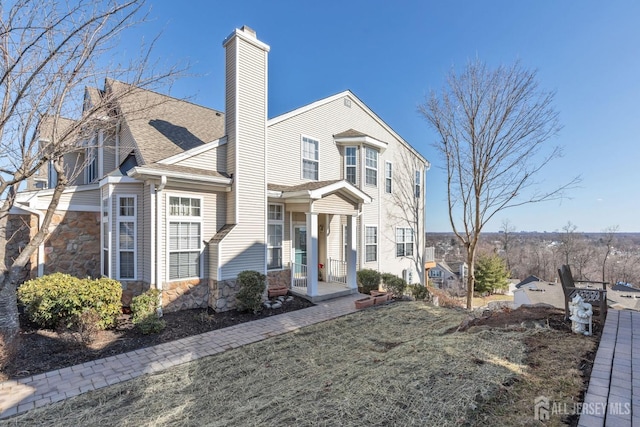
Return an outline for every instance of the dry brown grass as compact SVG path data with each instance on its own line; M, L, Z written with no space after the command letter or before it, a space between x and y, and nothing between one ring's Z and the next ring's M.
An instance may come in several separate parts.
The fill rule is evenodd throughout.
M109 425L126 426L189 425L234 426L333 425L350 426L373 425L455 425L466 424L511 425L533 420L533 398L551 387L543 376L555 377L558 372L550 367L533 377L527 367L527 340L541 340L548 335L559 342L556 332L542 328L500 328L472 327L469 331L449 333L468 316L462 311L434 307L421 302L393 304L365 310L348 316L191 363L154 375L142 377L29 412L0 425ZM577 385L573 384L558 390L573 390ZM575 371L567 371L565 377L577 376ZM522 390L515 389L524 383L529 384ZM563 353L557 357L569 357Z

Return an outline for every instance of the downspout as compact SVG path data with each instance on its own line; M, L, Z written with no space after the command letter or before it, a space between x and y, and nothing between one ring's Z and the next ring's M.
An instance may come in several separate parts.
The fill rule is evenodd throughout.
M162 263L158 262L161 255L161 249L160 245L161 237L160 229L161 221L160 215L161 209L161 193L164 189L167 183L167 177L163 174L159 185L156 189L155 196L156 200L156 212L155 225L156 223L155 232L155 243L156 247L155 250L156 258L155 256L156 268L156 289L160 290L159 297L158 317L162 317L162 289L161 282L162 274L161 267Z

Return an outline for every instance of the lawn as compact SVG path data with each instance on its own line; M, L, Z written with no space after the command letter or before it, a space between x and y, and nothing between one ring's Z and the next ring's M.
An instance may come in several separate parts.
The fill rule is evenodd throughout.
M468 316L463 311L435 307L422 303L393 303L367 310L180 366L158 374L145 376L25 413L12 419L2 421L0 425L73 425L130 426L185 425L202 426L291 425L300 426L323 425L359 426L364 425L540 425L533 418L533 398L544 395L555 401L578 402L585 387L580 368L595 347L596 339L572 335L557 319L560 314L542 310L537 318L527 319L507 314L496 322L476 322L462 332L456 329ZM546 425L563 425L571 420L555 416Z

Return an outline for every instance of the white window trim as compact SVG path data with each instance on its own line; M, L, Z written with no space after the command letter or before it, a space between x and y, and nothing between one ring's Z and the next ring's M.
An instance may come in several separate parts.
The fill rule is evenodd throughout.
M268 203L267 208L267 240L266 251L267 257L267 271L280 271L285 269L284 254L285 214L285 208L284 204L276 203ZM282 225L282 237L280 249L281 249L281 266L277 268L268 268L268 250L271 248L277 248L277 246L270 246L268 236L268 225ZM282 220L275 220L269 219L269 205L280 206L282 210Z
M395 238L396 247L395 248L395 257L400 258L413 257L415 253L416 249L415 244L415 234L414 230L410 227L396 227L395 232L396 237ZM398 230L402 229L405 230L404 234L405 238L403 242L398 242ZM404 250L402 255L398 255L397 250L397 245L401 243L404 245ZM407 256L406 245L409 243L412 245L412 254ZM406 242L406 231L408 230L411 232L412 240L411 242Z
M111 221L110 221L112 214L111 197L107 196L102 198L102 202L100 214L101 214L101 251L100 255L101 263L101 276L106 277L111 277L112 260L111 258L112 254L111 249ZM106 276L104 273L105 268L104 261L104 251L107 250L107 255L108 263ZM107 201L107 216L104 215L104 202ZM107 225L106 237L103 232L105 222Z
M364 152L364 163L365 167L364 174L364 181L366 186L374 187L378 187L379 178L378 169L379 171L380 153L372 147L365 147ZM367 165L367 154L369 150L370 150L376 154L376 168ZM376 183L374 184L367 182L367 170L374 170L376 174Z
M364 249L363 253L364 263L371 263L378 262L379 258L379 242L380 238L378 230L378 224L365 224L364 234L363 241L364 245ZM373 246L367 243L367 228L375 228L376 232L376 244L375 242L376 250L376 259L371 261L367 260L367 246Z
M386 194L392 194L393 190L393 163L389 161L385 161L384 178L384 184L385 182L384 190ZM387 181L391 182L390 183L390 191L387 191ZM391 172L390 176L388 176L387 171L388 173L387 166L388 165L391 167L389 171Z
M202 196L195 196L183 193L166 193L165 200L165 236L164 241L166 250L165 271L166 281L170 283L173 282L179 282L198 279L202 279L204 276L204 262L203 257L204 247L203 242L203 224L204 201ZM198 223L200 224L199 257L199 276L171 279L170 278L170 241L169 230L171 222L187 222ZM195 199L200 200L200 217L188 216L172 216L170 213L170 198L173 197Z
M137 206L137 195L133 194L118 194L117 197L116 215L117 221L116 220L117 227L116 240L117 258L116 267L119 280L133 281L137 280L137 263L137 215L138 211ZM133 277L121 277L121 264L120 255L121 251L120 244L120 222L133 222L133 256L134 264ZM133 198L134 208L134 216L122 216L120 212L120 207L121 199L125 198ZM128 253L130 250L126 250Z
M347 171L350 167L355 169L355 181L353 185L357 186L359 181L358 176L358 147L356 146L348 146L344 147L344 179L348 182L347 178L348 176ZM355 150L355 164L351 165L347 165L347 150L352 148Z
M422 180L421 175L421 171L416 169L415 173L414 184L414 194L415 198L420 198L421 196L421 184Z
M320 181L320 170L319 166L320 162L320 149L319 151L320 146L319 139L305 134L301 134L300 139L300 159L301 173L300 177L304 180L315 181ZM317 149L318 159L310 159L304 157L304 138L315 141L317 144ZM318 174L317 179L312 178L308 178L304 176L304 159L311 162L315 162L317 165L317 170Z

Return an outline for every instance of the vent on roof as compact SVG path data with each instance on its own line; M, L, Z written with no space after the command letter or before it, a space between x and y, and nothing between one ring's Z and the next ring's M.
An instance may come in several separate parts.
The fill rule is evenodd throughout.
M345 97L344 100L344 106L348 107L349 109L351 106L351 100Z
M256 38L257 36L256 31L249 27L245 25L240 29L245 33L245 34L251 37Z

